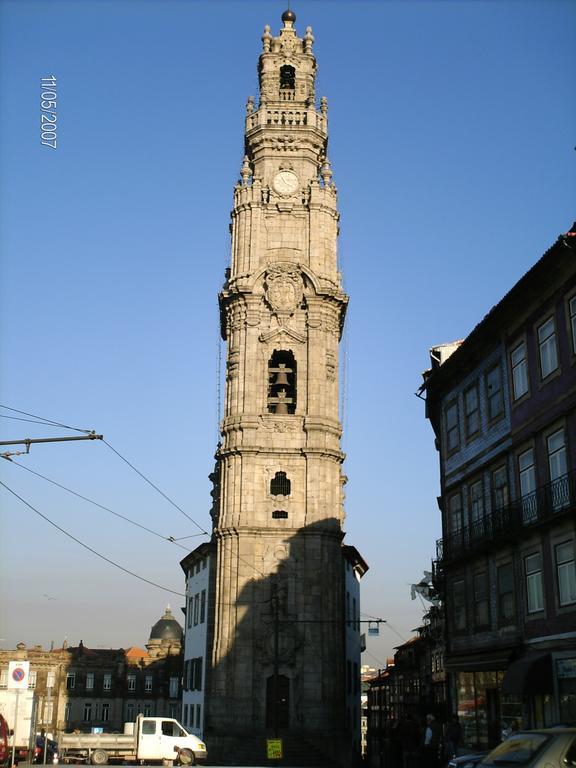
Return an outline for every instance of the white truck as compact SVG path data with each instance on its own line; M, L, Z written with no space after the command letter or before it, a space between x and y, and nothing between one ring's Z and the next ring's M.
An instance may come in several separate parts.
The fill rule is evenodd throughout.
M147 717L140 714L135 723L126 723L124 734L92 733L60 733L58 739L59 758L61 762L77 762L81 760L97 765L104 765L110 762L133 762L191 765L205 761L207 754L206 746L197 736L188 733L176 719L165 717Z
M30 741L34 745L33 725L35 720L34 703L34 690L28 690L18 691L4 689L0 691L0 715L4 716L12 732L9 741L10 751L14 748L15 760L26 760L29 753Z

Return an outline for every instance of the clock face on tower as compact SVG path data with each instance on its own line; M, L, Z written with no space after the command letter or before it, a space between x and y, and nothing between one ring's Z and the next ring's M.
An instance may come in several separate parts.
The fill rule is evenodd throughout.
M297 176L293 171L287 170L281 170L273 177L273 187L276 192L281 195L286 196L292 195L298 188L299 184L299 180Z

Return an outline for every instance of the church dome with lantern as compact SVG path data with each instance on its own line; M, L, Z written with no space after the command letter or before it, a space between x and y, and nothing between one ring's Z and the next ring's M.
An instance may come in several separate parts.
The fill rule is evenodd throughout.
M167 606L164 614L151 628L149 640L146 646L151 656L160 656L178 654L181 649L183 638L183 629L173 615L170 606Z

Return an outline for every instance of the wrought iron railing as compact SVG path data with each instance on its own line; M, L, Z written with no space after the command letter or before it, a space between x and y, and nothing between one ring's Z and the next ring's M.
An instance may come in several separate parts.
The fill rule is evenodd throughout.
M436 542L436 556L439 561L444 562L458 559L489 545L496 539L501 539L511 536L515 537L524 528L553 518L574 508L576 497L576 469L538 488L533 492L511 502L507 505L496 509L489 514L483 515L466 526L452 532Z

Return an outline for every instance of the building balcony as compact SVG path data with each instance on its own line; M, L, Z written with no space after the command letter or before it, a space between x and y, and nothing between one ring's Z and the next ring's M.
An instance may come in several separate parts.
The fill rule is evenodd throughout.
M569 513L573 514L576 508L576 469L567 474L538 488L534 491L470 522L470 524L452 532L436 542L436 556L439 575L442 571L445 564L455 562L476 553L492 549L496 543L513 542L517 540L524 530L533 530L533 527L547 524Z

